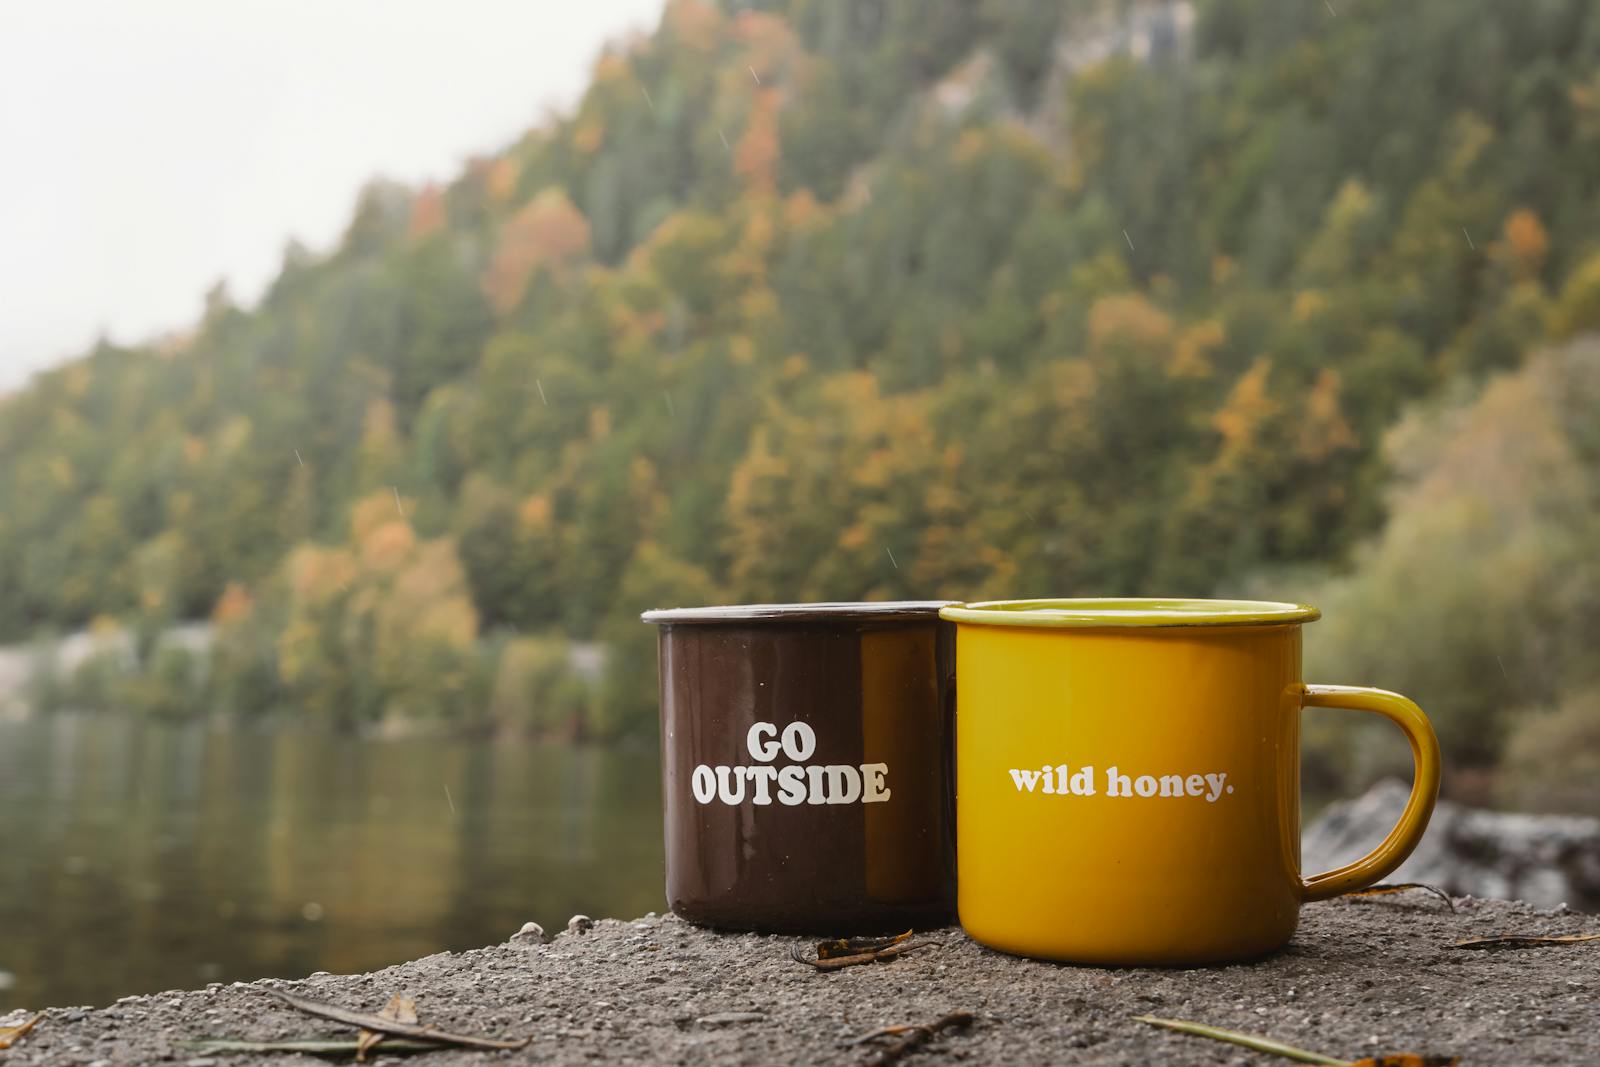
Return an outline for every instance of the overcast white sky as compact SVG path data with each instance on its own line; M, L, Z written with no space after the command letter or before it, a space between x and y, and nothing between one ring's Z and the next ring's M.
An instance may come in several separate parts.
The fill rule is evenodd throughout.
M0 0L0 392L17 386L34 370L80 352L100 333L131 342L192 323L212 282L226 278L236 299L252 301L275 272L290 236L323 250L342 232L361 184L376 174L411 182L451 177L468 155L494 149L582 91L594 56L608 38L656 24L662 0Z

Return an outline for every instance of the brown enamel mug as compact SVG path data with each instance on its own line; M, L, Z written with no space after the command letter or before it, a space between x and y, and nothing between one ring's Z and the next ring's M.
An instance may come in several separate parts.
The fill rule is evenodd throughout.
M937 617L944 602L868 602L710 607L650 611L642 619L659 625L663 789L668 901L673 912L694 922L727 929L840 936L946 924L954 918L955 878L953 766L954 628Z

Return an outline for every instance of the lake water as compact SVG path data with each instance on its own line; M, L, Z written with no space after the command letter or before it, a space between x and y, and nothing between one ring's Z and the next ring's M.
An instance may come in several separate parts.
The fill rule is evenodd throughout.
M0 721L0 1008L106 1003L124 995L262 977L362 971L440 951L503 941L530 918L554 933L573 913L629 917L664 907L658 761L655 753L468 739L360 739L288 727L158 722L110 713Z

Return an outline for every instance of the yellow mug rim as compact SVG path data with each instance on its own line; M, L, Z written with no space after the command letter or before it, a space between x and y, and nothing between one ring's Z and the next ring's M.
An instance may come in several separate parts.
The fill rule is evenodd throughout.
M941 618L959 623L1034 628L1132 628L1295 625L1316 621L1322 615L1317 608L1304 604L1266 601L1169 598L1056 598L1046 599L990 601L948 606L940 610Z

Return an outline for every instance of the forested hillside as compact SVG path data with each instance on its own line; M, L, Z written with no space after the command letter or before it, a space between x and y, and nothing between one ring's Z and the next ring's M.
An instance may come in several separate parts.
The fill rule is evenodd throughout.
M1600 325L1600 14L1587 0L1342 0L1336 5L1257 0L1195 2L674 0L655 32L601 55L580 105L436 188L369 187L336 249L293 248L259 305L240 308L219 288L191 333L134 349L106 345L39 379L0 406L0 631L12 639L113 617L147 635L178 619L215 618L220 644L202 703L250 709L282 705L335 719L515 717L532 700L533 727L624 733L651 720L652 635L635 620L644 607L722 600L1229 592L1262 575L1348 569L1383 528L1396 453L1383 440L1408 405L1461 403L1545 344ZM580 694L549 635L610 641L614 684L597 702ZM1463 760L1494 761L1499 743L1460 749Z

